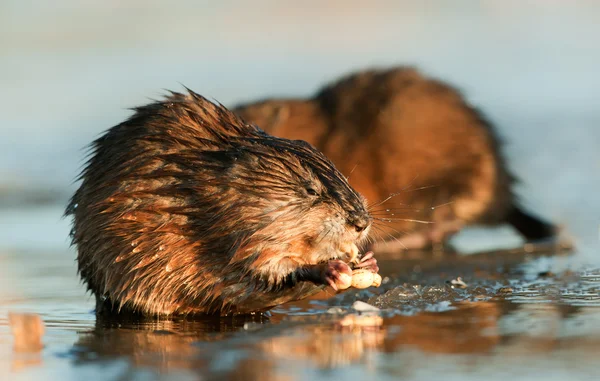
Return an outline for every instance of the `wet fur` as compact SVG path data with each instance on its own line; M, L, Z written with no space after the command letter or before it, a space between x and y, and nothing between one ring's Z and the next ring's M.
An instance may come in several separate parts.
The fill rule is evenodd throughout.
M90 158L80 176L82 182L65 212L73 217L72 240L78 251L78 269L81 277L97 298L98 312L130 311L146 315L246 313L265 310L284 302L304 298L324 288L314 265L344 256L340 248L365 239L369 227L359 232L354 228L358 221L366 227L370 222L364 199L349 186L346 180L324 155L305 142L276 138L243 121L223 107L212 103L191 91L187 94L173 93L164 100L137 108L130 119L110 129L91 145Z
M350 183L369 200L385 200L392 194L396 194L372 212L379 224L375 234L379 241L391 241L422 231L422 244L445 240L465 225L479 224L492 225L507 222L513 225L525 238L534 240L551 237L556 233L553 226L524 212L511 190L516 178L509 172L499 147L500 141L491 124L480 111L468 104L457 90L445 83L425 77L412 67L401 67L387 70L369 70L349 75L323 88L312 99L268 99L235 107L234 111L249 121L257 123L268 132L277 136L308 141L328 156L345 175L350 176ZM430 225L419 224L416 220L435 222Z

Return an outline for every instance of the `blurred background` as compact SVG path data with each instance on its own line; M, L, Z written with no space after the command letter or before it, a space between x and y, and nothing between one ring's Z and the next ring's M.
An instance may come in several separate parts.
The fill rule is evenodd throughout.
M68 221L61 220L62 209L77 184L73 182L83 161L86 145L103 131L128 117L130 108L160 97L166 89L181 90L183 84L228 106L267 96L310 96L326 83L357 69L414 64L426 73L461 88L467 98L490 116L504 140L509 164L522 180L517 190L527 207L560 224L578 241L583 257L593 260L597 255L600 213L600 115L597 108L600 95L599 3L594 1L523 0L507 1L378 1L371 2L335 1L168 1L28 1L4 0L0 4L0 249L64 251L68 245ZM510 246L517 238L507 233L500 237ZM480 247L489 237L487 231L477 239Z

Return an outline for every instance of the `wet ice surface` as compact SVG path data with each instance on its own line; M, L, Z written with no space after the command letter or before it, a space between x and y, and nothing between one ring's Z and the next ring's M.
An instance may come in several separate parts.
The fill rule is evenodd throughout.
M103 380L204 379L319 380L347 378L360 379L425 379L436 378L468 380L517 378L584 379L595 375L597 354L600 349L600 270L576 268L567 253L543 253L505 252L478 254L467 256L422 254L379 260L385 283L379 289L353 290L337 295L321 294L312 299L277 307L269 316L241 317L197 320L97 321L92 311L92 299L85 295L76 277L71 253L49 252L3 252L0 303L0 374L8 374L15 380L35 378L44 379ZM14 353L7 318L7 311L38 313L45 322L44 350L38 354ZM357 305L357 300L380 308L374 312ZM459 276L466 286L451 287ZM41 288L31 283L31 279L46 286Z

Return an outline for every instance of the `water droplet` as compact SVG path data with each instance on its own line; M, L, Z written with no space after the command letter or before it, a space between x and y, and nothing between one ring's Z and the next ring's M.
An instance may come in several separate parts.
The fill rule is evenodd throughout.
M138 253L140 252L140 248L138 247L137 247L133 249L132 252L132 253L136 254L134 253Z
M165 268L166 273L167 272L171 272L172 268L171 268L170 264L167 264Z
M131 246L137 246L138 245L138 241L136 240L137 241L132 241L131 244Z
M160 245L158 249L159 251L163 251L165 249L164 246L165 245Z

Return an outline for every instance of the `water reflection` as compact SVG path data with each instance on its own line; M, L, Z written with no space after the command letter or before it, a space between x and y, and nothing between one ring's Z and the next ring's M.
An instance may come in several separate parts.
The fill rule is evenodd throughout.
M381 361L389 356L419 356L419 362L440 354L465 356L470 354L519 358L581 347L592 353L600 349L600 337L576 335L564 330L575 322L584 311L580 307L558 304L546 304L532 311L532 304L516 304L500 299L494 301L457 303L452 310L439 313L425 312L410 316L398 315L384 317L381 321L370 319L361 322L361 314L306 316L293 316L278 324L265 324L266 320L210 321L170 321L118 325L101 321L93 332L81 334L72 352L77 364L102 364L108 360L127 359L129 365L126 372L129 376L149 367L159 374L184 371L208 379L288 380L302 379L303 370L334 372L355 367L384 375L389 364ZM600 314L597 309L592 312L597 320ZM515 333L514 327L520 327L524 332ZM534 327L551 328L535 332ZM354 324L347 324L349 315Z
M379 350L384 347L385 330L371 319L361 322L360 315L354 315L354 324L341 324L343 318L324 315L320 317L308 316L294 318L274 324L263 325L270 320L265 317L247 317L192 320L141 322L123 322L100 320L92 332L82 333L71 351L76 364L100 364L110 360L127 359L130 366L130 371L149 367L160 373L185 370L193 370L205 376L234 379L242 375L247 379L279 379L277 368L282 362L293 361L297 363L306 363L315 368L335 368L360 362L368 351ZM271 323L278 322L277 316Z
M191 368L195 354L199 351L193 344L200 342L206 343L227 338L233 333L244 329L245 325L267 323L268 317L261 315L224 318L186 319L169 320L119 319L110 319L98 317L95 328L90 332L82 333L73 348L76 363L96 362L125 357L136 367L152 367L162 372L177 369Z
M26 314L10 313L8 317L13 337L13 352L11 370L16 371L33 366L38 366L43 364L41 353L43 347L42 338L45 330L43 322L39 315L33 314Z
M531 254L495 253L441 262L435 265L422 260L419 274L421 291L429 287L437 292L407 298L414 259L397 260L387 269L395 276L379 292L367 291L357 294L351 292L327 298L323 296L283 306L269 315L205 319L153 320L109 320L99 317L93 330L81 333L69 354L77 365L100 366L127 360L121 376L134 378L149 369L158 374L176 374L184 378L266 380L285 380L306 379L316 372L321 376L375 374L380 378L411 374L414 368L426 369L429 359L444 355L460 359L472 358L473 375L487 367L497 367L502 362L519 362L525 358L545 364L539 357L567 350L582 354L583 363L588 364L589 354L600 351L600 308L597 300L593 307L572 304L574 291L586 296L600 286L597 274L589 273L579 277L567 272L531 273L531 263L545 259L548 252L537 258ZM463 275L469 281L466 289L455 290L447 285L441 276ZM355 311L350 306L355 299L366 300L383 308L379 311ZM499 292L503 284L510 284L510 291ZM489 361L474 360L488 355ZM547 291L558 288L558 294Z

